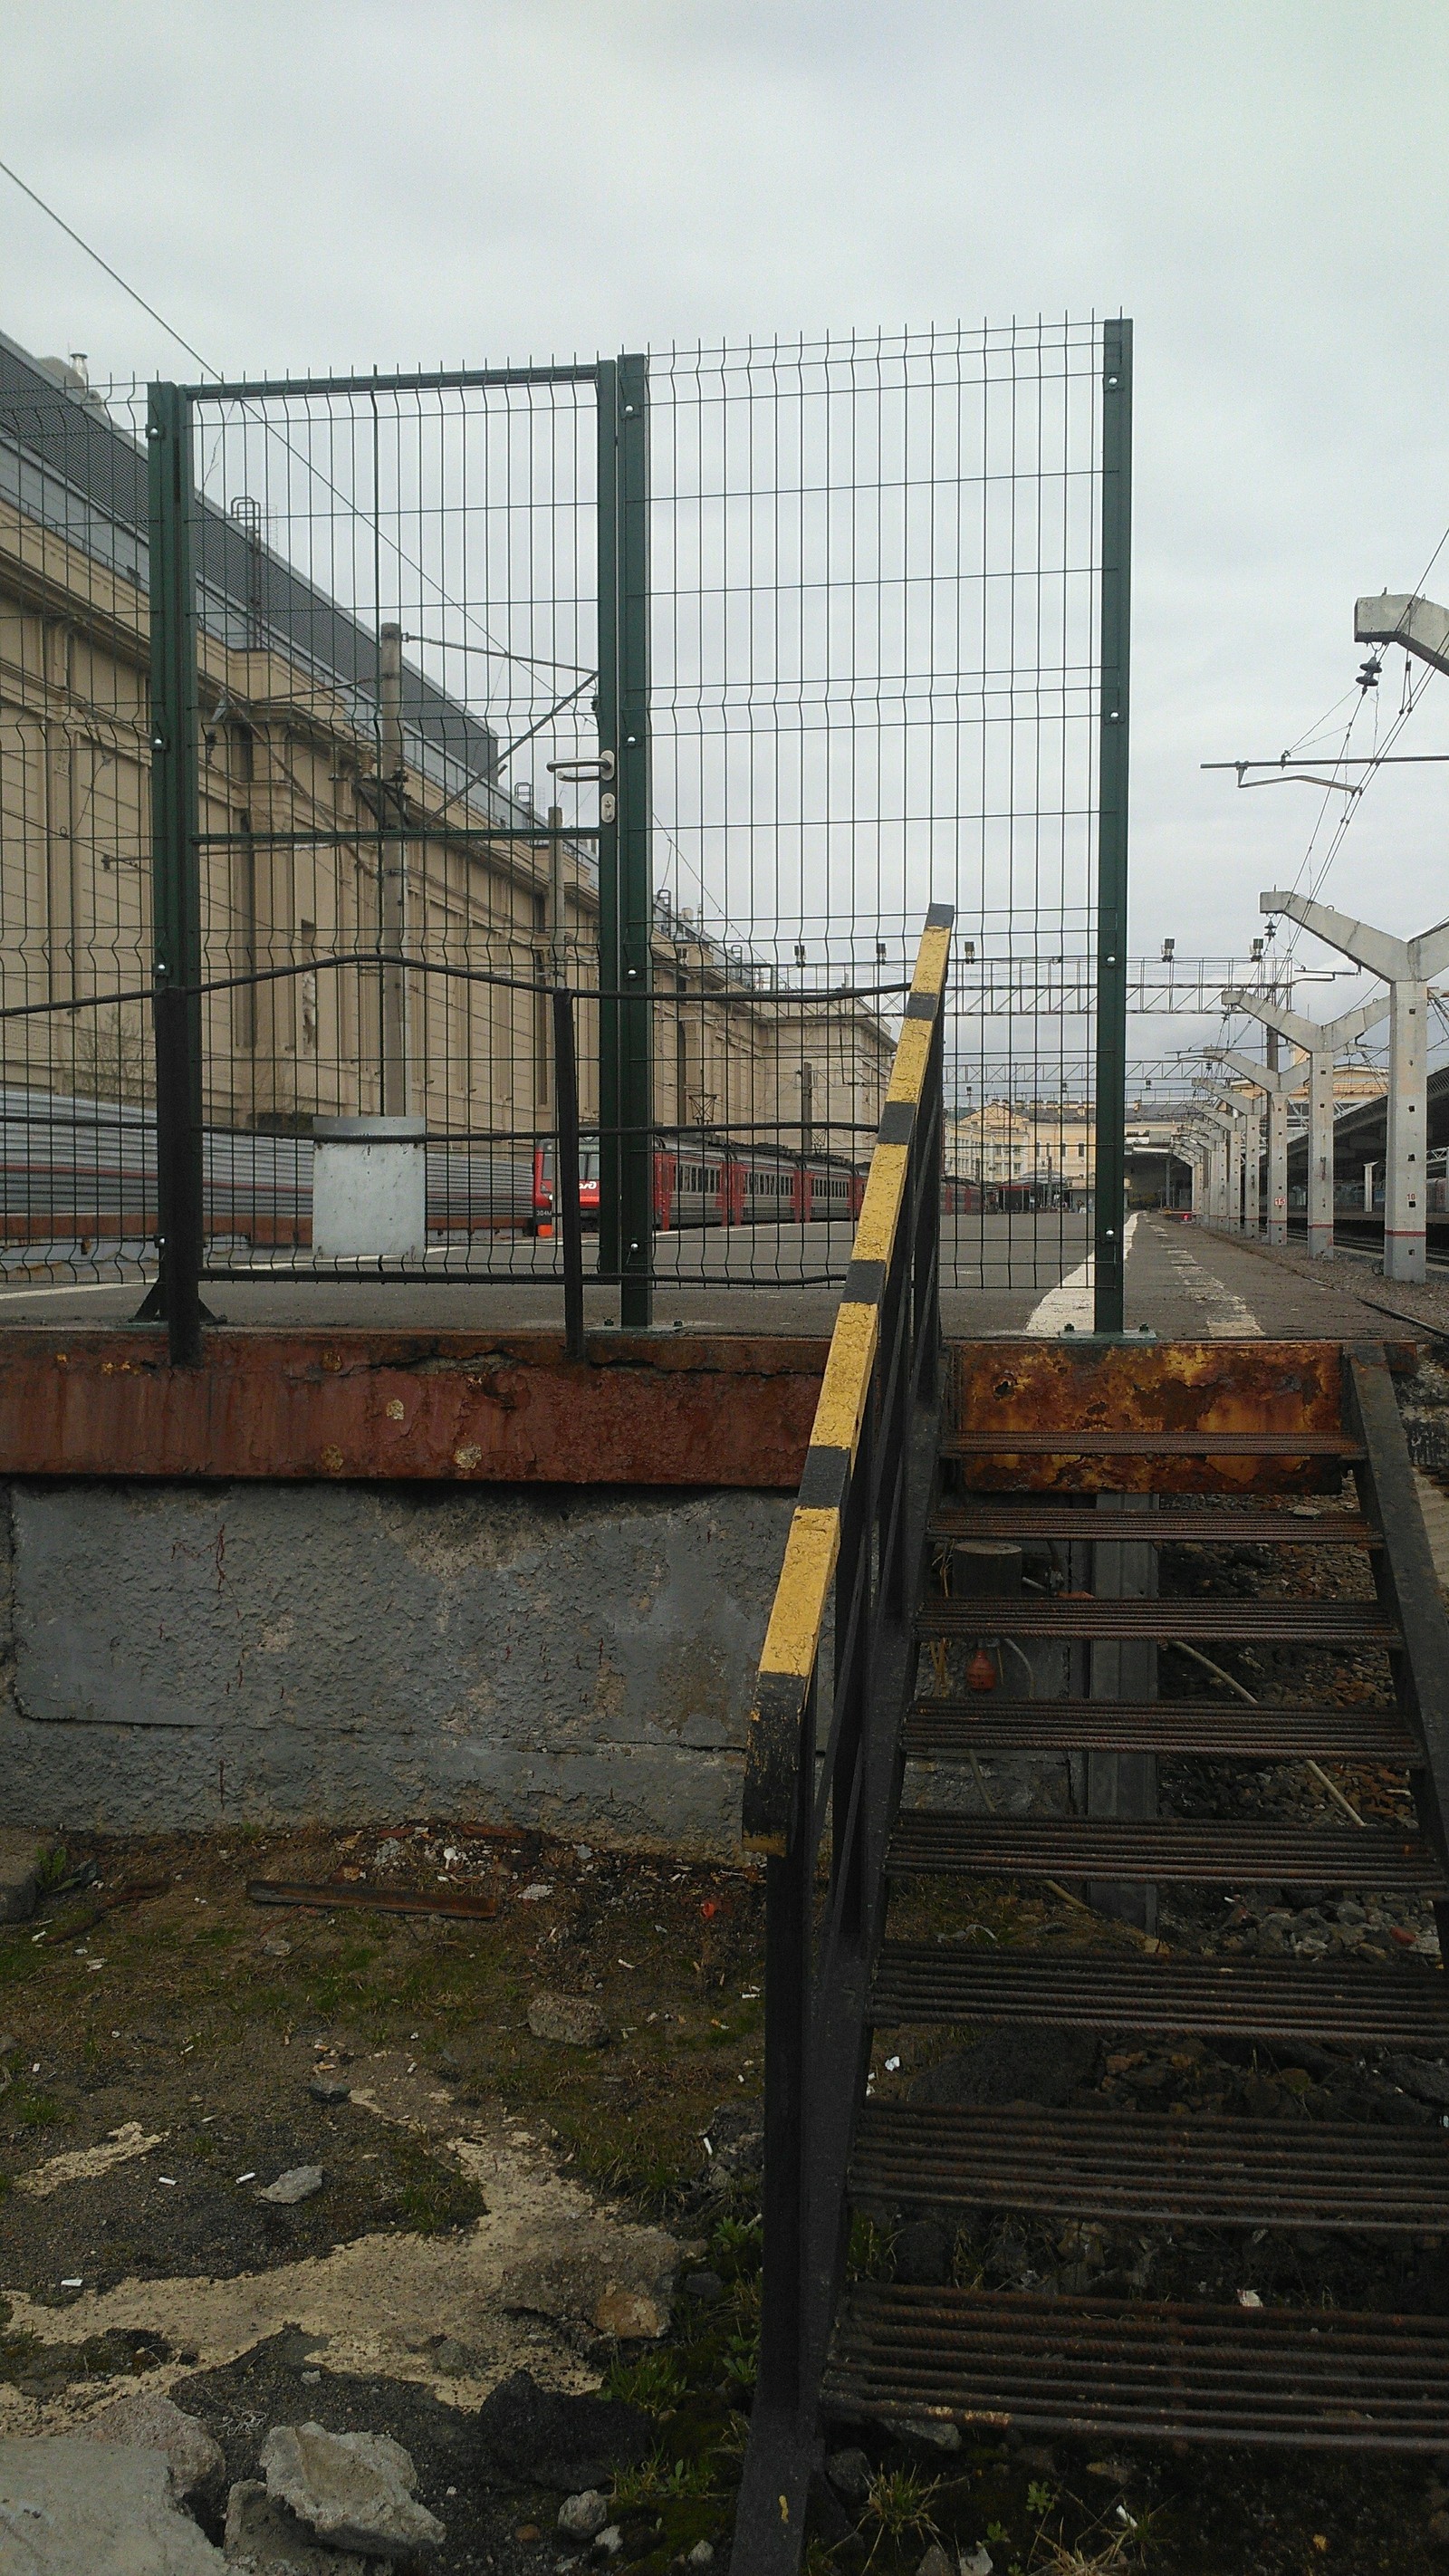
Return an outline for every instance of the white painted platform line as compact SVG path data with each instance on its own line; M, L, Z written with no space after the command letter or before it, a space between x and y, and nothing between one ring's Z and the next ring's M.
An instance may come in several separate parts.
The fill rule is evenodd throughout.
M1163 1247L1179 1295L1201 1310L1201 1327L1205 1338L1262 1337L1262 1326L1244 1300L1197 1260L1179 1233L1172 1232Z
M1057 1286L1046 1293L1029 1317L1025 1329L1029 1335L1058 1335L1069 1325L1078 1330L1091 1330L1093 1325L1094 1279L1094 1258L1090 1255ZM1130 1252L1138 1218L1135 1211L1127 1217L1123 1245L1124 1268Z
M66 1283L58 1285L31 1285L0 1291L0 1303L101 1292L108 1289L122 1291L147 1288L153 1283L146 1275L137 1273L135 1278Z

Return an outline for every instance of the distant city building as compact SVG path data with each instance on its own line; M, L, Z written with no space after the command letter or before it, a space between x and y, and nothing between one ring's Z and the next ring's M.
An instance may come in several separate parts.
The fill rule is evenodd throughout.
M1084 1192L1092 1187L1095 1174L1095 1128L1089 1106L1069 1101L1015 1102L1000 1097L946 1117L947 1171L964 1181L990 1187L1014 1182Z

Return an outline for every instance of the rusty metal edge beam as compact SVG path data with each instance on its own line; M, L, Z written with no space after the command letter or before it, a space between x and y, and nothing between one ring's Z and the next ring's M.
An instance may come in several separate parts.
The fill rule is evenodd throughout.
M287 1481L424 1481L797 1489L828 1347L816 1338L688 1333L590 1335L584 1362L567 1360L561 1334L522 1331L230 1330L206 1333L199 1368L172 1369L162 1331L18 1327L0 1333L0 1475Z

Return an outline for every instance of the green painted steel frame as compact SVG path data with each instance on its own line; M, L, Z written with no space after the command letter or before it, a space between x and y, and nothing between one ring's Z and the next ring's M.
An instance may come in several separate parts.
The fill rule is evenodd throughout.
M597 363L365 376L267 379L191 385L157 382L149 388L153 786L153 895L156 930L156 1030L161 1278L143 1312L168 1318L173 1361L200 1359L200 1276L203 1252L197 639L191 539L193 414L195 403L594 382L597 400L598 724L605 779L598 844L601 946L600 1061L601 1190L599 1270L620 1280L620 1323L638 1328L652 1321L652 870L648 360L639 353Z
M202 1066L201 1061L198 716L195 590L191 549L192 419L189 391L168 382L149 387L147 434L149 463L152 813L152 866L160 1277L141 1312L166 1317L173 1364L194 1366L200 1359L202 1228Z
M1097 1011L1095 1045L1095 1100L1094 1329L1099 1333L1124 1330L1125 1097L1127 1029L1128 827L1133 338L1131 320L1119 319L1104 324L1102 364L1102 484L1100 549L1100 705L1097 872Z
M635 354L599 364L598 375L599 740L606 767L612 765L613 817L601 806L599 857L601 924L600 1081L600 1271L621 1279L621 1324L638 1328L651 1324L653 1255L652 936L653 905L650 716L649 386L647 357Z

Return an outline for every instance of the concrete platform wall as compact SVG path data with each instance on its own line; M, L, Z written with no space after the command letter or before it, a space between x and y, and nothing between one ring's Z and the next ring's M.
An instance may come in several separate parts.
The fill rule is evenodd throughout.
M721 1855L737 1849L743 1726L792 1504L789 1493L356 1483L12 1481L0 1484L0 1815L59 1829L155 1830L310 1818L347 1823L425 1815L541 1827L578 1840Z

